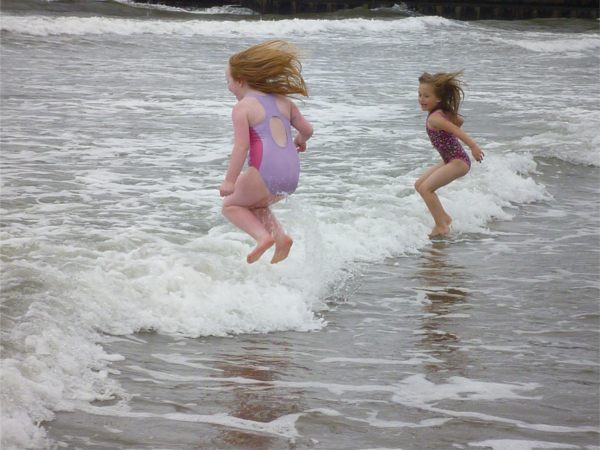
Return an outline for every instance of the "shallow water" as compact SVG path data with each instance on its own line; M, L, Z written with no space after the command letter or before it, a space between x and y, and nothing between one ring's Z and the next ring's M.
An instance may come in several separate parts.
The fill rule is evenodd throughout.
M458 22L432 17L409 17L395 10L368 17L334 17L274 21L221 10L205 14L140 8L120 3L3 2L2 35L2 448L14 448L428 448L598 448L598 200L600 155L597 70L600 41L595 24L580 21ZM303 159L299 191L275 210L296 241L291 256L284 264L244 264L252 242L222 219L217 189L225 170L231 143L230 112L234 100L225 88L224 69L229 54L246 46L273 37L287 38L300 46L311 97L298 103L317 131ZM465 128L487 152L485 164L475 164L470 174L439 192L455 223L449 240L428 241L431 218L411 186L418 175L438 158L429 144L416 100L416 80L420 72L466 68Z
M171 338L152 333L114 339L106 348L128 355L126 360L113 365L116 380L130 393L135 393L124 410L98 404L83 413L60 414L49 426L50 435L74 448L215 448L248 449L319 448L334 449L385 448L420 449L455 448L596 448L598 437L598 224L581 215L574 198L597 193L598 170L546 159L541 161L544 183L554 199L520 208L514 220L495 222L490 228L493 235L468 235L432 242L417 254L368 265L350 284L346 302L330 302L331 309L323 314L329 324L322 330L310 333L286 332L229 337Z

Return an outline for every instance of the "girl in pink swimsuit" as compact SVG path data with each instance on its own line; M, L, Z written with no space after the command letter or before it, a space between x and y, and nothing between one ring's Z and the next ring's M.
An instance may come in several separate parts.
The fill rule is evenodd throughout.
M458 113L463 94L459 77L463 71L449 73L438 73L433 75L425 73L419 77L419 83L418 96L421 109L428 112L426 123L426 129L432 144L442 157L442 161L427 169L418 179L415 184L415 188L423 198L434 220L435 224L431 232L430 237L448 234L452 220L443 207L437 195L436 190L463 176L469 171L471 164L469 157L461 145L459 139L470 147L473 156L478 162L482 162L484 154L471 137L460 128L464 121Z
M299 161L298 152L306 151L306 143L313 133L312 126L302 115L295 104L287 96L291 94L308 95L295 48L284 41L274 40L253 46L230 57L226 73L228 89L239 99L232 112L234 143L225 178L220 187L220 195L224 198L222 211L225 217L256 240L256 246L246 257L248 264L257 261L271 246L276 245L271 263L277 263L287 257L293 243L292 238L286 234L269 206L295 191L299 177ZM249 167L241 172L247 158ZM292 139L292 127L298 132Z

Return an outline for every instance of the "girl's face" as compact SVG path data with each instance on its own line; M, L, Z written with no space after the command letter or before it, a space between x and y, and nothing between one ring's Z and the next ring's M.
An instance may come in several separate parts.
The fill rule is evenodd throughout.
M439 106L441 99L436 96L432 85L425 83L420 83L418 90L418 100L422 110L425 111L430 112Z
M243 83L235 80L231 75L229 66L227 66L226 71L227 86L229 91L233 94L235 95L238 100L242 98L242 87Z

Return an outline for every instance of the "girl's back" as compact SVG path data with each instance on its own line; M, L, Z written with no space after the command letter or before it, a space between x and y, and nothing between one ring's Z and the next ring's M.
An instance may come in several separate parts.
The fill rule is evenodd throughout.
M243 100L248 102L248 117L250 128L250 146L248 159L250 166L258 170L271 194L288 194L294 192L298 183L300 167L298 153L292 141L290 118L291 114L291 101L281 96L269 94L251 93Z

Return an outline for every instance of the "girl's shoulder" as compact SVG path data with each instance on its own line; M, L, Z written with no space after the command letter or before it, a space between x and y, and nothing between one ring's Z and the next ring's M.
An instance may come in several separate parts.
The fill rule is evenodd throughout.
M232 116L240 118L245 117L248 122L256 122L256 118L260 115L263 110L261 104L258 99L253 96L245 96L237 101L232 110Z
M438 129L440 124L444 122L444 121L448 121L448 118L444 111L440 109L438 109L428 114L427 119L427 126L430 128L434 129Z
M276 104L278 108L289 120L292 115L292 111L295 106L294 102L288 97L284 95L278 95L274 94Z
M439 109L429 114L428 119L428 123L439 124L445 122L449 122L455 125L460 127L464 122L463 117L459 114L455 114L451 112Z
M429 113L428 118L433 117L440 116L438 117L443 117L444 119L448 119L448 113L444 111L441 109L437 109Z
M237 103L251 107L259 105L265 102L275 101L278 104L290 104L290 99L283 95L274 94L268 93L257 92L253 92L248 94Z
M260 96L265 96L265 94L253 94L255 93L244 96L243 98L239 99L235 107L236 108L243 110L247 112L250 112L257 109L262 109L261 102L259 99Z

